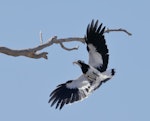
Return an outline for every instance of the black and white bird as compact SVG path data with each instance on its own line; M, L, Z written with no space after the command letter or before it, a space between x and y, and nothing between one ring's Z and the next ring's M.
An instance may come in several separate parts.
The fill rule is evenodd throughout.
M65 104L68 104L73 103L77 101L80 101L86 98L95 90L100 87L100 85L113 77L115 73L114 69L106 70L108 65L108 61L109 57L108 50L104 36L105 27L102 28L102 24L101 23L98 27L98 19L94 24L94 20L92 20L91 24L88 25L86 34L85 39L85 41L87 45L87 50L89 54L89 60L88 64L84 63L83 61L79 60L75 62L74 63L80 66L81 69L83 74L81 76L74 80L70 80L65 83L58 85L56 89L52 91L51 95L50 93L50 98L48 102L51 103L51 107L52 106L56 104L56 108L62 109Z
M77 61L72 63L79 65L81 69L84 76L85 77L89 80L88 81L90 84L91 85L89 89L90 90L92 91L98 88L102 83L107 81L108 80L112 78L113 75L114 77L115 71L116 70L112 69L108 70L103 72L101 72L96 68L95 68L92 66L87 64L80 60Z

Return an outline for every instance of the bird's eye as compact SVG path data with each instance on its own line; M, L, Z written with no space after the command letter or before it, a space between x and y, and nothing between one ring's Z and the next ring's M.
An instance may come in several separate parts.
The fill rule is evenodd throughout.
M81 63L81 60L78 60L79 63Z

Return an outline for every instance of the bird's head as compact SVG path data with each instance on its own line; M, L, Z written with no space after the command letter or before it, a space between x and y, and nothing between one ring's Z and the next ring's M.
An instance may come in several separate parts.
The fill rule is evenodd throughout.
M85 64L84 61L80 60L76 61L74 61L73 64L76 64L81 67Z
M86 62L85 64L84 61L79 60L72 63L75 64L79 65L83 73L85 74L88 70L90 68L88 64L87 66Z

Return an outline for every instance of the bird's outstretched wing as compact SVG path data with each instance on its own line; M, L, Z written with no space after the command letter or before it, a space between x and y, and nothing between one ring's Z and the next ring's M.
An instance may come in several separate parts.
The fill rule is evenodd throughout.
M98 25L98 19L95 23L94 20L92 20L91 24L88 25L86 34L85 39L87 45L87 49L89 53L89 65L90 65L96 68L101 72L103 72L107 69L108 61L109 57L108 50L104 36L105 27L102 27L102 24Z
M62 109L62 107L66 104L74 103L74 102L83 100L84 98L88 97L88 95L93 91L89 88L91 88L89 81L86 79L84 75L81 75L78 79L74 80L66 81L68 82L58 85L57 87L50 95L49 104L50 102L52 107L55 103L56 105L56 110L57 108Z

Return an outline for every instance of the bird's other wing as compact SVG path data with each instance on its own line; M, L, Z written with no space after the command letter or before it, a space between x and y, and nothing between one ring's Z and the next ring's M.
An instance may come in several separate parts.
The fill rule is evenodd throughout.
M74 80L66 81L68 82L58 85L57 88L50 94L50 98L48 102L52 104L51 105L52 107L55 103L56 105L56 110L57 108L62 109L65 104L68 104L73 103L77 101L83 100L84 98L88 97L88 95L93 91L91 90L90 89L90 84L88 80L86 79L84 75L81 75L78 79Z
M86 34L85 39L87 45L87 49L89 53L89 65L90 65L96 68L101 72L103 72L107 69L108 61L109 57L108 50L104 36L105 27L102 27L102 24L98 25L98 19L95 23L94 20L92 20L91 24L88 25Z

